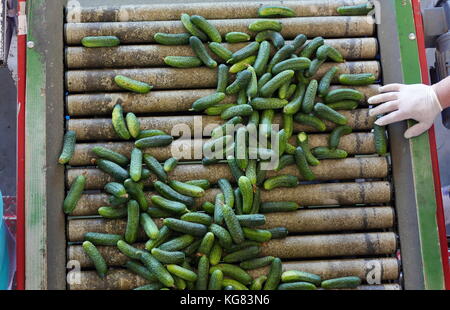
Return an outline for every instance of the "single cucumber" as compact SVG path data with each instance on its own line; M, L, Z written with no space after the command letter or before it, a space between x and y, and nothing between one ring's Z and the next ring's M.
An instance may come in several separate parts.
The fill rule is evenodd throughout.
M271 97L274 92L286 82L292 79L294 72L293 70L286 70L281 72L276 75L261 88L259 94L263 97Z
M163 243L158 246L159 249L166 251L178 251L184 249L190 245L195 241L194 237L188 234L187 234L180 236L169 241ZM147 246L146 249L148 250Z
M197 255L199 256L204 255L208 256L211 250L214 243L215 238L213 233L211 232L207 232L201 241L200 245L197 250Z
M335 110L352 110L356 109L359 105L359 102L351 100L342 100L344 101L340 101L333 103L331 103L327 104L327 106Z
M200 245L202 240L200 239L198 239L184 249L183 250L186 256L190 256L194 255L197 251ZM185 261L186 263L186 260Z
M305 70L305 76L311 78L315 76L318 71L320 67L325 61L326 60L322 60L314 59L311 63L308 70Z
M306 156L305 152L301 146L298 146L294 154L295 161L298 169L300 173L303 177L305 180L310 181L314 180L316 178L314 174L309 166Z
M66 132L64 136L63 147L60 155L58 161L61 164L65 164L69 162L73 155L75 148L76 139L76 135L75 131L70 130Z
M253 66L258 77L262 76L264 73L268 63L270 55L270 43L267 41L262 41L260 44L257 56Z
M276 228L267 229L271 232L272 236L272 239L277 239L284 238L288 235L288 231L287 228L283 227L274 227Z
M292 83L293 84L290 84L286 92L286 98L284 99L291 99L295 92L297 88L297 85Z
M146 212L153 218L163 218L172 217L174 213L161 209L157 207L149 207Z
M150 216L146 213L141 213L140 216L140 224L142 227L147 236L151 239L156 239L159 233L159 230L156 224Z
M168 65L169 66L179 68L189 68L198 67L202 65L203 63L200 59L200 58L193 56L167 56L165 57L164 58L164 63Z
M271 30L275 31L280 32L282 28L282 24L277 20L270 20L264 19L266 20L257 20L253 22L248 26L249 30L256 32L259 32L267 30Z
M284 84L278 89L278 98L282 99L286 99L287 95L287 92L289 88L290 84L291 81L289 81Z
M254 191L254 196L251 210L250 214L255 214L259 213L259 210L261 202L261 191L259 187L255 187L257 188Z
M174 218L167 218L163 220L164 225L168 226L171 229L178 232L182 233L191 234L191 235L200 237L204 236L207 232L207 226L206 226L202 224L194 223L176 219Z
M309 165L316 166L320 163L318 159L313 155L309 146L309 142L308 135L304 132L302 132L297 135L297 144L302 147Z
M113 162L122 166L124 166L128 164L129 163L129 159L125 156L123 155L106 148L101 146L96 146L91 149L91 150L94 154L103 159L105 159Z
M352 276L348 276L350 277L344 277L326 280L321 283L321 287L327 289L334 289L351 288L355 288L361 284L361 279L358 277Z
M283 109L283 113L289 115L293 115L297 113L300 110L305 93L306 89L306 85L301 83L299 83L296 88L296 90L291 100Z
M72 183L69 191L63 203L63 210L65 214L71 214L75 208L84 190L86 179L84 175L78 175Z
M140 132L140 122L139 120L134 113L130 112L126 114L126 123L128 130L130 134L133 138L137 138L139 136Z
M339 15L354 16L366 15L371 12L374 8L373 4L369 2L366 3L358 4L359 5L345 6L339 7L338 6L337 11Z
M247 240L250 240L258 242L265 242L269 241L272 237L270 231L261 229L257 229L245 227L243 229L244 235Z
M174 275L175 287L178 290L185 290L187 287L187 281L186 281L183 279L179 277L175 276Z
M205 201L202 205L201 209L207 213L211 215L215 214L214 213L214 206L215 208L214 204L208 201Z
M243 213L242 208L242 195L239 188L237 188L234 190L235 208L235 212L237 215L241 215Z
M140 259L145 266L154 273L158 280L167 287L174 287L175 282L174 281L173 277L171 275L163 265L155 258L150 254L144 251L143 251L139 253L140 255Z
M325 60L329 58L335 62L342 63L345 61L341 53L335 48L329 45L323 45L319 47L317 51L316 56L319 60Z
M386 134L385 126L381 126L374 124L374 128L373 126L374 132L374 139L375 147L377 154L383 156L387 153L388 141Z
M283 283L279 285L277 289L280 290L315 290L316 288L316 286L314 284L306 282L294 282L290 283Z
M113 207L103 206L98 209L98 214L103 217L106 218L110 219L114 219L126 217L127 213L127 212L126 208L122 207Z
M213 272L212 272L210 277L208 286L208 290L221 290L223 285L223 272L220 270L218 269Z
M311 59L312 59L312 57L316 52L318 48L324 44L324 39L321 37L316 37L307 44L302 50L299 55L301 57L305 57Z
M201 40L196 36L191 36L189 39L190 45L192 49L196 55L206 66L210 68L214 68L217 67L217 62L211 58Z
M227 230L219 225L215 224L211 224L209 227L209 231L213 233L217 239L221 247L227 249L231 247L233 242L231 236Z
M225 204L225 199L223 193L221 192L222 193L218 193L215 198L214 211L214 223L221 225L222 225L224 221L223 216L223 207Z
M167 174L164 170L162 166L155 157L152 156L148 154L144 154L143 158L146 165L149 169L152 172L157 176L159 180L163 182L167 182L168 178Z
M266 257L261 257L252 259L250 260L244 261L240 263L240 267L246 270L261 268L271 264L275 258L276 257L270 256L264 256Z
M253 202L253 187L251 182L250 179L245 176L241 176L238 181L239 188L242 194L243 203L242 210L244 214L248 214L250 213Z
M150 253L159 261L164 264L178 264L183 262L185 258L185 253L180 251L165 251L157 248L153 248Z
M227 60L231 59L233 53L221 44L216 42L212 42L208 45L211 51L220 58L224 60L225 61L229 61Z
M106 276L108 269L108 267L104 259L101 254L95 246L95 245L88 241L84 241L86 242L83 242L82 247L84 251L88 256L94 264L96 271L100 278L104 278Z
M313 284L318 286L320 285L322 281L321 277L315 274L297 270L288 270L290 271L285 271L281 276L281 281L286 283L293 282L309 282Z
M269 190L271 190L280 187L294 187L298 185L298 179L296 176L290 175L277 175L279 176L272 177L264 181L264 189Z
M246 88L252 77L252 76L251 72L247 70L243 70L238 73L234 82L227 87L225 91L227 95L237 94L241 89L246 89Z
M253 108L253 109L257 110L278 109L285 107L288 103L288 101L284 99L274 98L268 98L256 97L258 98L253 98L251 102L250 103Z
M87 241L91 242L96 245L105 246L116 246L117 242L120 240L122 240L122 236L117 234L98 233L96 232L88 232L84 234L84 240Z
M191 197L182 194L173 189L168 185L160 181L155 181L153 184L156 191L165 198L170 200L174 200L178 202L182 203L190 207L194 206L194 199Z
M349 126L343 125L345 126L338 126L330 133L329 140L329 145L330 149L336 149L338 146L340 142L340 140L342 136L350 134L352 132L352 128Z
M258 246L249 246L249 247L230 253L223 257L223 261L226 263L236 263L251 259L252 259L259 256L261 252L261 248Z
M227 109L221 113L221 118L225 120L227 120L237 116L241 116L241 117L245 116L249 116L253 113L253 109L251 105L245 104L241 104L243 105L238 105L231 107Z
M270 79L271 81L272 75L272 74L268 72L267 72L263 74L258 81L258 90L262 88Z
M227 66L224 64L220 64L218 68L217 74L217 78L218 82L217 83L217 87L216 92L219 93L225 93L226 88L228 85L228 66Z
M174 180L170 180L172 181L169 181L169 186L173 188L176 191L184 195L191 197L199 198L204 196L205 195L205 191L200 187L193 185Z
M265 202L261 204L260 208L260 212L262 213L283 212L288 212L295 211L299 209L299 205L295 202L281 201L283 202Z
M194 15L192 16L191 17L191 22L196 26L208 36L212 42L216 42L218 43L222 42L222 39L220 34L216 27L214 26L203 17L198 15Z
M236 245L232 245L228 250L227 248L227 253L234 253L234 252L242 250L247 248L251 246L260 246L260 243L258 242L246 240L240 244Z
M243 175L244 175L242 171L239 167L237 161L237 160L234 156L230 155L227 158L227 163L236 182L237 182L239 178Z
M257 56L253 55L239 61L234 64L229 68L229 72L234 74L246 69L247 69L248 66L253 65L256 59L256 57Z
M116 245L120 252L132 259L134 259L138 260L139 258L139 252L143 250L134 247L130 245L124 241L122 240L118 240L120 241L117 241Z
M123 184L115 182L110 182L105 185L104 190L108 193L115 196L115 197L122 198L128 198L128 195L124 186L123 185Z
M114 47L120 45L120 39L115 36L87 36L82 38L81 43L84 47L92 48L101 47Z
M137 201L133 200L130 200L127 205L127 211L128 209L127 218L127 223L125 233L125 241L130 244L134 243L137 239L139 227L139 219L140 219L139 215L140 207Z
M252 159L251 161L250 159L245 172L245 175L250 181L252 185L255 185L256 183L256 175L257 161L256 159ZM239 179L238 177L238 179L237 182Z
M274 5L263 5L265 6L261 6L258 10L258 16L261 17L295 17L296 15L295 11L292 9L284 6Z
M364 94L357 90L340 88L341 89L335 89L331 91L327 94L325 98L325 102L328 104L346 100L362 101L365 97Z
M234 243L238 244L243 242L244 240L244 235L243 230L236 215L232 209L228 206L226 205L222 207L223 215L227 227L234 242Z
M128 202L129 198L123 198L125 197L118 198L114 196L110 196L108 199L109 204L113 207L120 207L124 204Z
M279 283L281 279L282 271L282 263L280 259L279 258L275 258L272 262L271 266L267 279L263 288L263 290L275 290L278 286Z
M292 70L297 71L307 69L312 65L311 61L307 58L302 57L298 57L296 58L292 58L284 60L274 65L272 69L272 74L277 74L283 71L288 70Z
M312 112L315 105L315 100L317 92L318 86L318 84L317 80L311 80L305 92L305 93L302 105L302 111L307 114L308 114Z
M239 50L233 53L232 58L227 61L227 63L234 64L250 56L254 55L258 52L259 46L259 42L252 42L247 45Z
M186 30L193 36L195 36L202 40L206 42L208 38L207 35L196 26L192 23L191 18L188 14L184 13L180 15L180 18L181 22Z
M202 224L207 226L211 225L213 221L211 217L208 214L199 212L190 212L183 215L182 215L180 219L185 221Z
M240 127L236 132L235 145L235 149L236 163L241 170L245 171L248 165L249 160L248 159L248 147L247 143L248 139L248 133L246 127Z
M246 33L242 32L230 32L225 35L225 40L229 43L234 43L245 42L250 40L250 35Z
M361 86L373 84L376 80L376 78L374 74L370 73L364 73L360 74L343 74L339 75L339 82L344 85L352 85Z
M337 112L323 103L316 103L314 107L314 113L321 118L325 119L339 125L346 125L348 121L346 117L338 112Z
M123 110L121 105L120 104L116 104L113 109L112 114L112 124L115 131L117 135L121 138L126 140L130 139L131 136L127 128L125 120L123 116Z
M165 135L169 135L163 131L156 129L148 129L146 130L141 130L137 139L139 139L156 136Z
M295 49L296 49L294 45L290 44L291 45L286 45L279 49L274 55L270 61L268 65L267 71L273 73L272 70L275 65L282 61L291 57L295 51Z
M195 289L198 290L206 290L208 285L209 265L209 261L207 257L208 256L203 256L199 259L197 267L197 280L195 284Z
M263 225L266 223L266 217L262 214L243 214L241 215L236 215L237 219L242 227L255 227Z
M220 261L222 257L222 248L219 242L216 240L214 243L212 248L209 254L209 261L211 265L217 265Z
M153 203L160 208L169 212L177 214L183 214L187 212L188 212L188 210L185 204L177 201L173 201L157 195L153 195L151 198L152 203Z
M316 158L321 159L342 159L347 157L348 155L346 151L338 149L333 150L327 147L317 147L311 150L313 154Z
M267 40L271 41L275 48L278 49L282 48L285 44L285 41L282 35L278 32L270 30L265 30L267 31L262 31L258 33L255 37L255 41L257 42L261 42L265 40Z
M247 285L251 284L252 280L253 280L251 276L243 269L238 266L230 264L219 264L215 266L210 268L209 273L211 274L218 270L222 271L222 273L226 276L234 279L240 282L245 285Z
M139 148L160 147L169 145L173 142L173 137L169 135L156 135L158 136L154 136L142 138L135 141L135 145L138 149Z
M288 139L292 136L294 127L293 119L293 115L289 114L283 113L282 117L283 129L284 130L286 134L286 138Z
M191 35L192 34L186 33L173 34L169 33L155 33L154 38L155 42L165 45L185 45L189 44L189 39Z
M318 88L318 92L320 97L324 97L328 94L331 82L338 71L339 69L338 67L334 66L329 70L327 71L320 81Z
M253 281L250 287L250 290L262 290L263 285L266 280L267 280L267 276L263 275L253 280Z
M166 226L162 226L159 231L157 238L148 240L145 245L145 249L150 252L153 248L158 247L168 240L167 239L171 236L171 230ZM188 236L192 239L191 243L194 240L192 236ZM167 248L163 250L169 250ZM162 246L161 249L163 249Z
M113 162L106 160L102 159L99 159L95 161L99 169L110 175L114 178L119 181L124 181L125 179L129 177L128 171L123 168L117 164Z
M275 171L279 171L286 167L287 166L291 165L295 163L294 156L289 154L284 154L286 155L282 155L279 160L278 165L275 169Z
M233 279L228 278L224 278L222 284L224 288L224 290L248 290L248 288L243 284Z
M230 183L227 179L223 178L222 178L218 180L218 184L224 196L224 198L225 204L232 208L234 207L234 198L233 189Z
M170 158L168 158L164 163L163 167L164 171L168 173L174 170L178 163L178 160L176 158L172 157Z
M126 179L124 182L124 185L129 195L138 202L141 209L141 211L145 212L148 208L148 202L144 193L142 187L140 187L138 183L134 182L130 179Z
M301 124L310 126L314 128L319 131L323 131L322 132L326 130L326 126L324 122L318 118L311 114L296 113L294 117L294 121Z
M141 179L142 167L142 157L143 155L141 150L136 148L134 148L131 153L130 170L130 175L131 179L135 182L137 182Z
M252 77L247 86L246 93L247 95L249 100L252 98L256 97L258 93L258 82L257 75L255 70L252 66L248 66L248 69L246 69L252 73Z
M137 93L144 94L150 92L153 87L147 83L140 81L135 80L131 78L121 75L116 75L114 78L115 83L121 88L127 90Z
M225 104L221 103L223 104L218 104L210 107L205 110L204 111L205 114L212 116L216 116L221 115L222 112L231 107L235 106L237 105L233 103L227 104Z

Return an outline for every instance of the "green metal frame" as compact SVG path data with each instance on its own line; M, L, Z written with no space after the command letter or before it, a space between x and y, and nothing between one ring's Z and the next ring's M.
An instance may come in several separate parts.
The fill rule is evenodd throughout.
M424 289L445 289L444 277L440 247L438 228L436 217L436 203L434 183L430 153L429 137L426 133L418 137L409 140L411 156L413 181L414 182L416 206L415 210L417 215L420 243L420 248L423 271ZM411 0L393 0L395 7L400 49L401 67L404 83L409 84L422 83L422 79L417 41L414 39L416 33L414 21L413 10ZM408 121L408 126L414 125L414 121ZM414 37L410 36L414 33Z

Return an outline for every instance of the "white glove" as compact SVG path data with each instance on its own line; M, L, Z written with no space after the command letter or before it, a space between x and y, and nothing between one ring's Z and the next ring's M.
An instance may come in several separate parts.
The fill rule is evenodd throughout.
M417 136L428 130L432 126L435 119L442 110L439 100L434 90L431 86L420 84L409 85L399 84L390 84L380 88L380 94L367 99L369 104L375 104L382 103L382 104L370 110L369 115L371 116L390 113L376 120L375 124L383 126L396 122L411 119L415 120L419 122L407 130L404 135L406 139Z

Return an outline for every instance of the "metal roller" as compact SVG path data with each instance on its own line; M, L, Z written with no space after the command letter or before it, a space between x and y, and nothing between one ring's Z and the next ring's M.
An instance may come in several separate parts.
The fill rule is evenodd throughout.
M97 156L91 151L93 147L100 146L104 147L129 157L134 146L133 142L107 142L105 143L80 143L76 144L74 153L69 163L72 166L88 166L93 164L93 160ZM179 161L193 160L195 154L202 151L202 146L208 139L203 139L202 141L186 139L176 139L170 146L145 149L144 152L150 154L161 162L173 156L171 152L172 148L185 150L189 156L179 158ZM342 149L351 155L358 154L371 154L375 153L374 140L374 135L371 133L360 133L359 132L343 136L340 141L338 148ZM328 145L328 134L311 134L309 137L309 144L311 148ZM296 136L293 136L289 141L291 144L296 145Z
M385 157L358 157L335 160L322 160L320 165L311 168L316 177L316 180L339 180L368 179L385 178L388 173L388 164ZM229 180L235 182L228 165L224 163L205 166L201 164L192 164L180 165L168 175L172 179L177 180L182 182L197 179L207 179L210 183L215 184L221 177ZM114 181L112 177L100 170L95 168L75 168L67 170L67 183L70 187L74 178L80 175L85 175L86 179L85 189L102 189L106 183ZM289 165L278 172L274 171L268 171L266 175L267 178L283 174L289 174L298 176L299 180L304 180L295 165ZM152 175L149 179L143 181L146 186L151 186L156 177Z
M392 228L394 224L395 218L394 209L391 207L362 207L360 208L328 208L304 209L289 213L283 212L266 214L266 224L262 228L286 227L290 233L317 232L325 232L349 230L367 230Z
M132 273L124 269L110 269L103 279L99 277L95 271L73 271L73 280L68 281L68 289L71 290L129 290L149 283L148 281L139 276ZM67 276L71 276L70 272Z
M154 42L153 35L158 32L169 33L185 33L185 29L180 21L144 21L142 22L125 22L83 23L71 23L65 24L65 32L66 44L71 45L79 45L83 37L90 36L103 36L114 35L118 37L122 44L135 43ZM320 16L316 17L296 17L279 19L283 26L281 33L285 39L292 39L301 32L309 37L323 36L328 38L347 37L356 37L373 36L375 28L373 22L370 22L366 16ZM249 31L248 26L254 19L216 19L208 21L218 29L222 36L229 32L234 31L247 32L253 36L256 34Z
M189 3L139 5L129 5L90 7L68 6L66 13L66 18L68 23L103 22L119 22L169 20L178 20L183 12L191 15L196 14L211 19L254 18L258 17L257 10L263 3L256 1L247 1L243 7L242 2ZM337 15L336 9L341 6L353 5L362 3L366 0L337 0L333 1L325 0L311 0L307 1L274 1L264 2L264 5L281 5L286 6L294 10L297 16L330 16Z
M181 136L188 138L202 136L209 136L212 129L224 123L220 116L192 115L182 115L180 116L163 116L139 117L141 130L150 129L159 129L175 137ZM96 140L118 140L119 138L115 132L110 118L85 118L81 119L69 119L67 122L67 129L72 130L76 132L77 141ZM346 117L348 121L347 125L358 131L371 130L376 116L368 116L369 109L357 109L350 111L340 111L340 113ZM299 131L312 132L317 132L316 128L294 122L294 132L298 133ZM282 124L282 119L280 114L276 114L272 123L277 124ZM328 132L337 126L330 121L325 121Z
M65 57L66 65L69 69L84 68L147 67L151 67L166 66L163 59L167 56L196 56L190 45L169 46L156 44L154 45L123 45L111 48L101 48L67 47L65 50ZM324 43L334 47L338 50L346 60L374 59L378 51L377 46L378 43L376 38L348 38L346 39L327 39ZM226 48L234 52L246 46L250 42L232 44L222 43ZM218 57L212 53L210 54L217 62L224 62ZM271 55L275 54L275 49L272 47ZM292 41L286 41L289 45Z
M353 256L379 255L386 254L394 254L397 248L396 234L392 232L382 232L378 233L363 233L341 234L317 235L295 236L291 236L281 239L274 239L262 244L261 256L273 256L286 259L324 257Z
M120 92L112 93L71 94L66 97L66 105L69 116L88 116L111 115L113 107L120 98L124 112L132 112L136 114L147 113L187 112L191 107L193 102L198 99L216 92L216 89L197 89L193 90L167 90L153 91L147 94L135 94L130 92L124 93ZM332 85L330 89L347 88L357 89L365 95L364 103L369 98L378 94L380 85L376 84L367 86L356 86ZM237 96L228 96L220 103L235 103Z
M368 271L375 267L381 272L379 279L385 281L398 279L399 273L399 261L395 258L376 258L372 259L368 258L366 259L342 259L336 260L332 259L328 260L292 261L283 262L283 271L294 270L308 272L319 275L323 280L353 275L365 279ZM248 271L250 275L255 278L264 275L268 274L270 267L265 267Z

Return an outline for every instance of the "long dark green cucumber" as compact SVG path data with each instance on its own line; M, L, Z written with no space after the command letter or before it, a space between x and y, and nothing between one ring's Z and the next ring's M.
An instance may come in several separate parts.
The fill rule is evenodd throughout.
M211 274L218 270L222 271L224 275L234 279L240 282L245 285L249 285L252 281L253 280L251 276L243 269L238 266L230 264L218 264L217 266L211 267L209 273Z
M303 34L298 34L291 43L292 47L293 45L295 49L296 50L303 46L306 41L307 41L307 36Z
M148 154L144 154L143 158L146 165L158 178L160 180L163 182L167 182L168 178L167 174L164 170L162 166L155 157L152 156Z
M211 40L211 41L219 43L223 41L220 34L218 30L210 23L203 17L198 15L192 15L191 18L191 22L207 35Z
M272 177L264 181L264 189L269 190L280 187L294 187L298 185L298 179L296 176L290 175L277 175L279 176Z
M233 53L232 58L227 61L227 63L234 64L244 59L257 53L257 52L259 48L259 42L252 42L247 45L241 49Z
M384 126L381 126L374 124L373 131L374 129L374 139L375 147L377 154L384 156L387 152L388 140L386 135L386 131Z
M106 148L100 146L96 146L91 149L91 150L94 154L101 158L111 161L122 166L124 166L128 164L129 163L129 159L125 156L123 155Z
M178 232L183 233L189 234L194 236L203 237L207 232L207 226L203 225L204 224L193 223L176 219L174 218L168 218L164 219L163 223L171 229Z
M180 18L181 22L186 30L193 36L195 36L202 40L206 42L208 38L207 35L196 26L192 23L191 18L188 14L184 13L180 15Z
M133 182L131 179L127 179L124 181L124 185L128 193L131 197L137 201L140 207L141 211L145 212L148 208L148 202L144 194L143 190L138 183Z
M95 246L95 245L88 241L84 241L82 245L83 249L85 252L89 257L94 264L96 270L98 275L102 278L104 278L105 277L108 270L108 267L104 259L101 254Z
M236 43L249 41L251 37L247 33L241 32L230 32L225 35L225 40L229 43Z
M174 213L161 209L158 207L149 207L146 212L153 218L163 218L172 217Z
M156 191L164 197L168 199L174 200L182 203L185 204L190 207L194 205L194 199L191 197L189 197L178 192L173 189L168 185L160 181L157 181L153 183L156 190Z
M208 286L208 290L220 290L222 289L223 279L223 273L221 270L217 269L212 272L210 277Z
M264 73L269 60L270 54L270 43L267 41L262 41L260 44L258 52L257 57L253 66L258 77L262 76Z
M261 249L259 246L251 246L231 253L223 257L223 261L226 263L236 263L255 258L256 257L260 255Z
M274 227L276 228L267 229L271 232L272 236L272 239L277 239L284 238L288 235L288 231L287 228L283 227Z
M316 103L314 106L314 113L319 117L340 125L346 125L348 121L346 117L338 112L337 112L323 103Z
M254 190L254 195L251 211L250 213L252 214L256 214L259 213L259 210L261 202L261 189L258 187L257 186Z
M177 214L183 214L187 212L188 212L188 210L185 204L177 201L173 201L157 195L153 195L151 198L152 203L159 207L160 208L169 212Z
M252 76L251 72L247 70L243 70L238 73L236 77L235 81L226 88L226 94L229 95L238 93L241 89L246 89L246 88L252 77Z
M213 59L211 58L202 42L199 38L195 36L191 36L189 40L190 45L197 57L201 59L201 60L206 66L210 68L214 68L217 67L217 62Z
M281 277L282 282L288 283L291 282L309 282L314 284L318 286L320 285L322 281L321 277L315 274L297 270L284 271Z
M337 7L337 11L339 15L354 16L366 15L371 12L374 8L373 4L369 2L365 3L359 4L358 5Z
M81 43L84 47L92 48L103 47L111 47L118 46L120 43L120 39L115 36L88 36L82 38Z
M122 197L120 198L114 196L110 196L108 199L108 203L113 207L120 207L124 204L128 202L129 198Z
M224 196L225 202L225 204L232 208L234 207L234 198L233 189L230 183L227 179L222 178L218 180L218 184Z
M308 135L304 132L302 132L297 135L297 144L302 147L303 150L309 165L316 166L320 163L318 159L313 155L309 146L309 142Z
M200 59L200 58L193 56L168 56L164 57L164 63L169 66L177 68L189 68L198 67L202 65L203 63Z
M305 180L310 181L314 180L316 178L314 174L310 168L304 151L302 147L298 146L294 154L295 161L298 169L300 173L303 177Z
M211 42L208 46L212 52L225 61L227 61L230 59L231 59L233 53L225 47L219 43L215 42Z
M298 113L294 115L294 121L301 124L310 126L322 132L326 130L326 126L324 122L318 118L311 114L308 114Z
M333 130L330 134L329 139L329 145L330 149L336 149L338 146L340 142L340 140L342 136L350 134L352 132L352 128L349 126L343 125L345 126L339 126L334 129Z
M202 256L199 260L197 268L197 280L195 284L195 289L198 290L206 290L208 285L209 267L209 261L207 257L208 256Z
M138 202L134 200L130 200L127 205L128 214L127 219L127 223L125 233L125 240L126 242L131 244L135 242L137 238L139 226L139 214L140 208Z
M144 94L150 92L153 87L147 83L140 81L138 81L122 75L116 75L114 78L115 83L121 88L127 90L137 93Z
M65 164L70 161L73 155L75 148L76 139L76 135L75 131L70 130L66 132L64 136L63 147L60 155L58 161L61 164Z
M169 135L156 135L158 136L154 136L142 138L135 141L135 146L138 148L142 148L157 147L166 146L172 143L173 139L173 137Z
M296 15L295 11L290 8L284 6L274 5L262 5L258 10L258 16L261 17L295 17Z
M243 213L242 208L242 195L239 188L236 188L234 191L235 209L235 214L239 215Z
M302 111L307 114L311 113L313 110L315 104L315 100L317 92L318 84L317 80L311 80L305 92L305 93L302 105Z
M305 93L306 89L306 85L302 83L299 83L294 94L292 99L291 100L283 109L283 113L290 115L296 114L299 110L300 110Z
M170 251L176 251L184 249L193 243L195 239L195 237L188 234L187 234L180 236L173 239L169 241L163 243L158 246L161 250ZM145 249L149 250L147 247ZM168 226L167 229L169 229Z
M327 289L336 289L351 288L355 288L361 284L361 279L358 277L351 276L347 277L344 277L326 280L321 283L321 287Z
M155 248L151 250L151 254L159 261L164 264L178 264L183 262L185 258L185 253L180 251L166 251L156 248Z
M321 37L316 37L307 44L300 53L299 56L301 57L305 57L311 59L312 57L316 52L318 48L324 44L324 39Z
M212 218L208 214L200 212L190 212L185 214L179 219L186 221L202 224L208 226L212 224Z
M211 224L209 227L209 231L211 231L215 236L218 240L219 244L224 248L227 249L231 247L233 242L231 236L227 230L219 225L215 224Z
M71 214L75 208L79 200L80 199L84 189L86 181L86 179L84 175L80 175L75 178L75 179L72 184L70 189L63 203L63 210L65 214Z
M357 90L353 89L346 89L343 88L339 89L335 89L331 91L326 95L325 100L327 104L341 101L346 100L362 101L365 97L364 94Z
M154 38L155 42L165 45L185 45L189 44L189 39L191 35L192 34L186 33L173 34L169 33L155 33Z
M219 93L225 93L225 91L228 85L228 66L227 66L224 64L219 64L217 74L218 80L216 92Z
M260 207L260 212L262 213L281 212L285 212L296 211L299 207L298 203L293 202L283 201L281 202L263 202Z
M318 88L318 92L320 97L324 97L328 94L331 82L333 78L339 70L338 67L334 66L329 70L327 71L320 81Z
M127 128L125 120L123 114L123 110L121 105L120 104L116 104L113 109L112 114L112 123L114 130L118 136L122 139L128 140L131 136Z
M296 71L308 69L312 64L310 60L308 58L300 57L295 57L297 58L292 58L284 60L274 65L272 69L272 74L277 74L285 70L292 70Z
M338 149L331 149L327 147L317 147L313 149L312 150L313 155L318 159L342 159L347 157L348 155L346 151Z
M116 245L118 241L123 239L121 235L115 234L100 233L94 232L88 232L84 234L84 239L85 241L89 241L96 245L107 246L116 246Z
M269 241L272 237L271 232L267 230L259 229L244 227L243 230L245 238L252 241L261 242L261 243Z
M282 273L282 263L280 259L279 258L275 258L272 262L271 266L267 279L263 288L263 290L275 290L280 282Z
M370 73L362 73L360 74L341 74L339 77L339 82L344 85L352 85L361 86L373 84L376 80L374 74Z
M264 256L266 257L261 257L248 260L240 263L240 267L246 270L248 270L265 267L266 266L272 263L275 258L276 257L270 256Z
M261 42L265 40L270 40L277 50L281 48L285 45L285 41L282 35L278 32L270 30L266 30L258 33L255 37L255 41L257 42Z
M150 254L145 252L146 251L142 251L141 253L140 251L140 259L147 268L154 273L158 280L162 283L167 287L173 287L174 285L174 280L170 273L167 270L159 261Z

